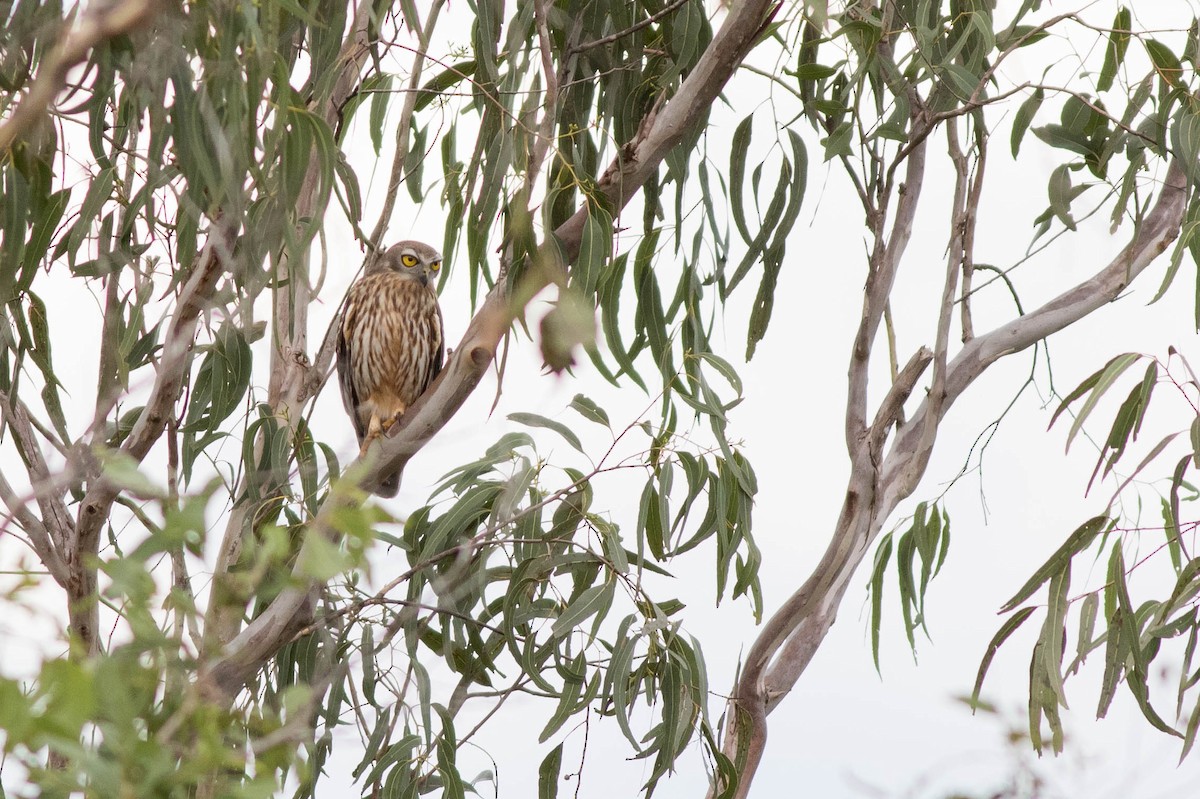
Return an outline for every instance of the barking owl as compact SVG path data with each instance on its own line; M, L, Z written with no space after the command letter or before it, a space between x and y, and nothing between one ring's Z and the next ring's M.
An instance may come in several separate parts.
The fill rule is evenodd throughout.
M339 380L344 406L352 421L363 454L378 436L390 429L440 372L444 358L443 324L434 281L441 266L442 255L427 244L405 240L388 249L349 290L339 325L336 349ZM398 493L399 471L382 476L376 493L388 498Z

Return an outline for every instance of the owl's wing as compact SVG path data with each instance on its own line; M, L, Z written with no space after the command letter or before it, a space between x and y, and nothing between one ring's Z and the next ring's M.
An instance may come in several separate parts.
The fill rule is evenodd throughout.
M439 340L439 345L436 349L431 359L429 372L425 384L424 389L428 387L442 370L444 365L445 355L445 337L442 313L440 309L440 304L435 303L436 321Z
M355 323L352 317L354 306L349 301L338 321L338 332L335 348L340 391L344 407L351 419L359 444L363 441L366 433L358 412L358 407L360 402L353 379L351 360L352 354L352 345L345 333L347 325Z

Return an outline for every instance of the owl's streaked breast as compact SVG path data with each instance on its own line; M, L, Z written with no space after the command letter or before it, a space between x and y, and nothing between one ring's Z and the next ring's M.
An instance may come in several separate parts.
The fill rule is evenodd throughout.
M359 401L357 412L363 423L373 414L382 417L389 417L404 410L419 397L435 375L443 344L441 320L435 293L418 282L391 271L365 276L352 287L343 319L342 335L349 345L351 375Z

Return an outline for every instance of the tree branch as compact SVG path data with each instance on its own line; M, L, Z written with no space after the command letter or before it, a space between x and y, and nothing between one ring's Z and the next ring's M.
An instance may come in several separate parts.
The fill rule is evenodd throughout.
M1077 321L1117 298L1179 235L1187 201L1187 181L1179 162L1171 160L1158 200L1119 255L1099 272L1036 309L966 343L946 369L945 401L936 406L927 398L897 434L881 481L889 497L894 495L897 502L914 490L920 475L913 473L913 457L918 454L915 447L920 428L933 412L940 419L969 385L990 365L1004 356L1019 352Z
M875 242L865 288L862 315L851 357L845 430L847 447L852 454L866 435L868 375L871 353L894 283L900 261L911 237L925 172L925 141L923 137L907 156L907 174L889 236L885 238L883 230L885 206L881 205L876 221ZM921 104L913 105L914 126L919 125Z
M732 699L730 718L743 719L750 725L734 724L722 746L727 756L736 757L740 747L754 753L766 739L765 717L801 676L832 624L850 580L885 521L897 504L914 490L927 465L935 439L927 432L985 369L1000 358L1022 350L1086 316L1116 298L1179 234L1187 202L1187 186L1182 168L1172 160L1158 200L1121 254L1097 273L1036 310L968 342L945 369L944 390L926 397L912 417L901 425L882 464L872 464L861 448L852 453L851 477L843 507L826 552L805 583L766 621L748 653ZM736 796L745 797L758 760L747 761Z
M436 0L431 4L424 29L417 29L418 46L413 56L413 64L409 78L409 83L396 132L396 146L383 208L370 238L371 251L367 255L368 262L373 259L383 250L381 243L389 224L399 190L404 178L404 168L407 158L409 134L417 100L420 95L419 88L433 31L445 0Z
M576 45L570 49L566 56L567 58L578 53L615 42L636 32L641 29L654 23L676 11L691 0L674 0L661 10L634 24L625 29L592 41L586 42Z
M59 550L48 529L36 515L28 509L28 498L18 497L2 473L0 473L0 498L8 509L8 520L16 520L28 537L30 546L50 574L61 587L66 585L68 572ZM8 525L7 519L0 527L0 537L4 534Z
M165 337L154 383L144 409L120 449L139 463L163 433L188 375L198 320L208 304L220 278L227 271L240 222L224 217L217 220L202 255L182 289L170 327ZM120 489L105 479L102 473L93 473L86 495L80 503L76 520L64 550L70 572L67 588L71 628L90 654L98 651L95 555L98 551L99 536Z
M294 262L286 249L279 262L274 301L273 331L277 341L271 352L271 370L268 388L268 404L293 426L301 418L303 405L309 398L304 392L311 368L308 356L308 311L312 298L312 288L309 282L306 251L301 262ZM342 44L338 59L342 66L330 95L317 111L332 130L349 97L356 91L362 69L370 52L368 37L373 13L373 4L367 0L361 0L356 10L352 30ZM321 168L315 160L308 167L296 203L296 218L312 216Z
M62 38L46 57L29 92L7 120L0 127L0 154L4 154L41 119L47 108L65 85L68 71L84 61L97 44L124 34L146 23L157 12L158 0L126 0L116 3L95 2L87 4L83 17L76 28L71 19L64 21Z
M668 153L707 115L708 109L754 43L768 17L766 0L744 0L728 17L673 98L662 107L657 104L642 121L637 138L626 144L596 186L620 210L658 168ZM359 479L360 487L377 487L379 476L399 469L448 422L475 388L495 356L501 338L520 308L514 307L502 280L490 291L442 373L393 428L367 451L368 467ZM321 586L302 576L303 585L285 590L225 648L225 652L211 661L201 677L231 699L276 650L310 619ZM587 210L585 205L551 234L569 262L578 256ZM530 269L527 280L548 282L549 270ZM320 534L320 517L328 511L323 507L309 534ZM524 289L535 287L526 283L519 294L527 301L535 294ZM326 507L341 501L332 496Z

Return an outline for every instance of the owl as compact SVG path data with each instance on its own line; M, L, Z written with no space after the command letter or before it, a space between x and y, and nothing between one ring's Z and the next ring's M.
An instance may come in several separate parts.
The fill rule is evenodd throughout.
M371 443L394 425L441 371L444 358L443 323L434 281L441 267L442 255L427 244L405 240L393 246L373 262L349 290L339 324L336 348L338 374L343 404L352 421L363 455ZM376 493L388 498L398 493L399 471L381 477Z

